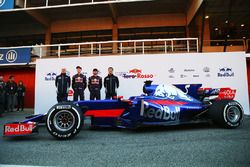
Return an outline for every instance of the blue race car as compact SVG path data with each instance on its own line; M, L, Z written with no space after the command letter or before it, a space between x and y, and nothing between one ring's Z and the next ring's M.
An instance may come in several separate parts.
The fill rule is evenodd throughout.
M201 88L202 84L180 85L153 85L151 81L146 81L143 87L144 94L139 96L133 96L126 100L119 98L115 100L105 100L89 101L91 100L72 102L65 102L54 105L46 114L33 115L26 118L26 120L19 122L15 122L4 125L4 136L24 136L38 133L38 128L40 123L46 123L47 129L51 135L59 139L67 139L73 137L79 133L84 123L84 117L91 117L91 127L112 127L132 129L143 126L167 125L175 125L208 121L212 120L215 123L227 128L235 128L241 125L244 114L242 106L237 101L233 100L237 91L229 88L220 88L216 89L208 88Z

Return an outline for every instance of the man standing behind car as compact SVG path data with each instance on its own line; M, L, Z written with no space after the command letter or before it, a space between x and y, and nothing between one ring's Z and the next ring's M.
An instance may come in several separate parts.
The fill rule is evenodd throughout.
M74 75L72 79L72 87L74 91L74 96L73 94L74 101L78 101L80 96L80 100L84 100L84 90L86 89L87 85L87 81L86 76L81 73L82 72L82 68L79 66L76 67L77 70L77 74Z
M14 80L14 76L11 75L9 78L9 80L6 84L6 93L8 100L8 111L13 112L14 107L16 102L16 98L17 86L16 82Z
M20 107L22 112L24 108L24 100L26 89L23 83L23 81L19 81L17 88L17 111L19 111Z
M89 76L88 82L88 86L90 93L90 100L100 100L101 98L100 91L102 87L102 79L99 75L98 77L98 69L94 68L96 69L93 69L93 74L90 78Z
M0 76L0 117L2 117L2 113L3 113L5 109L5 105L4 107L5 103L5 83L3 79L3 76Z
M108 70L108 76L105 77L104 82L104 86L106 89L106 99L112 99L110 98L114 99L114 96L118 96L117 95L116 89L119 88L119 81L118 76L117 78L114 74L113 76L113 67L109 67Z
M57 88L57 101L60 102L67 101L69 88L70 88L71 81L70 77L66 74L66 68L62 68L61 70L61 74L57 76L55 81L55 85Z

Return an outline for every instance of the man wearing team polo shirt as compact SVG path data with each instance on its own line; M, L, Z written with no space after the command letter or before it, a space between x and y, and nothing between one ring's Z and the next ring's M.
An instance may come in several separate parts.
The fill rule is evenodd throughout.
M98 69L94 68L96 69L93 69L93 74L90 78L89 76L88 82L88 86L90 93L90 100L100 100L101 98L100 89L101 91L102 85L102 79L99 75L98 77Z
M72 79L72 87L74 91L74 93L73 97L74 101L78 101L80 98L80 100L84 100L84 90L86 89L87 85L87 83L86 76L81 73L82 72L82 68L79 66L76 67L77 71L77 74L74 75Z

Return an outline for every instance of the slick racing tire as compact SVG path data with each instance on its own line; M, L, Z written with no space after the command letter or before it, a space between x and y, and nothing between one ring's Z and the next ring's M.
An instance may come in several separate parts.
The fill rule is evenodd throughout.
M59 103L53 106L49 111L47 115L46 124L47 129L51 135L58 139L69 139L73 137L79 133L82 127L83 123L83 115L81 109L77 106L69 102L62 102L64 103Z
M209 115L210 117L213 121L215 123L226 128L236 128L240 126L243 120L244 114L242 106L236 101L232 100L222 100L218 101L215 101L212 105L209 110Z

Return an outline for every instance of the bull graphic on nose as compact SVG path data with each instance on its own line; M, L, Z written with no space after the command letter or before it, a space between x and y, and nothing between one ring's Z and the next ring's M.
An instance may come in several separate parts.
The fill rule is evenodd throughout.
M192 99L187 95L188 91L188 87L189 89L190 85L185 86L186 92L183 92L175 87L171 85L159 85L155 90L154 96L159 97L163 97L168 98L174 100L178 98L181 99L189 101L192 101Z

